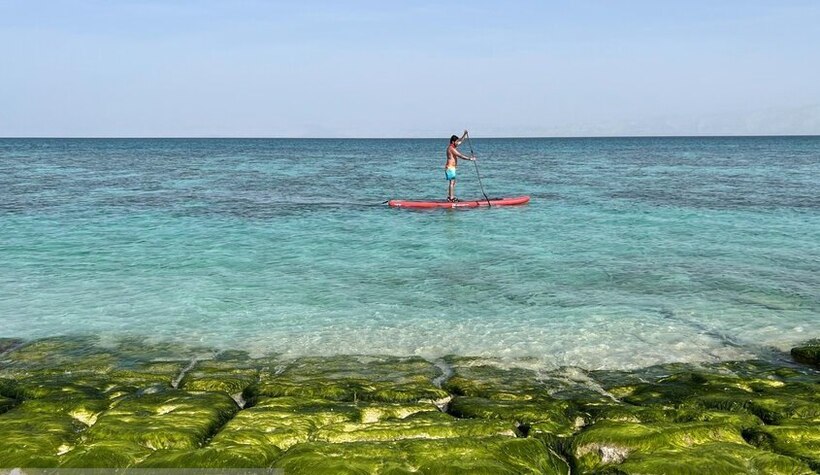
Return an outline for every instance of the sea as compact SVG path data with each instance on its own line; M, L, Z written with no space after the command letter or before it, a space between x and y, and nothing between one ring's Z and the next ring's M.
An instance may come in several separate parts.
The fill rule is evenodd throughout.
M806 339L820 337L820 137L474 138L460 148L479 158L459 165L456 193L461 199L530 195L525 206L417 211L387 207L387 199L445 199L444 158L449 135L433 139L0 139L0 336L29 339L65 335L91 335L103 341L131 338L294 357L305 355L367 354L416 355L433 359L452 354L536 362L550 367L573 366L590 369L625 369L672 362L705 362L775 356Z

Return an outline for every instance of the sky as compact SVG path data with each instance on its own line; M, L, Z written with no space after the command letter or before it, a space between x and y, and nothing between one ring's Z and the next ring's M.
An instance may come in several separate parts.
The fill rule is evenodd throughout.
M632 1L626 0L462 1L60 0L0 0L0 137L441 137L469 129L475 137L820 134L820 2L814 0Z

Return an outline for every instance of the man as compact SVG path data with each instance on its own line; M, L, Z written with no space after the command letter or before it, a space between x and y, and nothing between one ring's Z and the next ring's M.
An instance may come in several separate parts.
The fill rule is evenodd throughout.
M461 138L456 135L452 135L446 153L445 176L448 181L448 196L447 200L450 202L457 202L458 200L454 194L456 179L456 175L457 161L459 158L464 160L475 161L475 157L468 157L457 150L457 147L464 141L468 134L467 130L465 130Z

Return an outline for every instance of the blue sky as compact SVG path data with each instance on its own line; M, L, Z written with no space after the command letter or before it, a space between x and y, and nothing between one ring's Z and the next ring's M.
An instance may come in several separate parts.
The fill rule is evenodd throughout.
M469 128L475 136L546 136L820 134L820 1L484 1L462 2L318 1L26 0L0 0L0 136L435 137Z

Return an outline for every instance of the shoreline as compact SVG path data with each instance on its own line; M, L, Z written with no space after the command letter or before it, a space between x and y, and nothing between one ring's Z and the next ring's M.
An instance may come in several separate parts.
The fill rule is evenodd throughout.
M553 369L510 365L499 359L451 355L433 362L417 357L339 355L288 359L273 355L256 359L241 351L208 352L207 348L187 348L190 357L180 357L179 348L123 339L115 348L90 345L94 338L54 337L35 340L0 339L0 435L7 448L0 453L0 467L65 468L284 468L286 473L380 473L391 470L439 473L446 470L503 473L681 473L692 467L709 468L710 473L811 473L820 469L820 376L817 339L793 354L802 362L750 360L700 364L673 363L632 370L588 370L572 367Z

